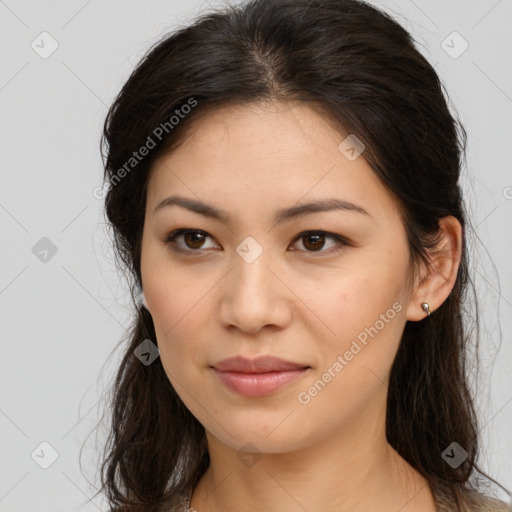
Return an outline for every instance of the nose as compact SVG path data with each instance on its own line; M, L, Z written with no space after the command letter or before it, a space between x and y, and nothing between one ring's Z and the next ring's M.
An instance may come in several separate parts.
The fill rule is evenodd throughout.
M245 333L254 334L264 327L284 329L290 322L292 309L291 304L293 294L284 283L286 279L282 272L274 268L266 250L253 262L249 263L237 255L233 259L233 266L231 270L223 280L221 291L220 320L226 328L237 328Z

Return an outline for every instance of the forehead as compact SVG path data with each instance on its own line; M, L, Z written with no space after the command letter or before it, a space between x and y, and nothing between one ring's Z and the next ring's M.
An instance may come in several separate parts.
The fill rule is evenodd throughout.
M288 206L295 203L321 199L334 196L364 205L369 211L394 207L391 196L361 154L356 160L349 160L339 147L347 136L334 128L332 123L307 105L296 103L269 103L230 106L211 112L197 120L189 129L185 139L178 147L155 161L148 187L148 206L153 208L173 192L222 205L238 203L242 211L244 200L247 205L257 200L264 205Z
M188 132L180 149L189 152L199 151L207 146L211 155L220 154L238 149L237 156L243 151L255 150L263 144L267 151L273 150L276 155L282 156L285 149L288 156L295 154L306 156L310 150L319 151L322 147L327 151L339 142L340 134L331 126L332 122L323 117L312 108L301 102L265 102L228 105L202 115L190 125Z

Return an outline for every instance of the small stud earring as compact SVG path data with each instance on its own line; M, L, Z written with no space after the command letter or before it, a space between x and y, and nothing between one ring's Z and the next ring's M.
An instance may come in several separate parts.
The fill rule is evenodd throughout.
M427 316L430 316L431 313L429 305L427 302L422 302L421 305L422 309L427 313Z

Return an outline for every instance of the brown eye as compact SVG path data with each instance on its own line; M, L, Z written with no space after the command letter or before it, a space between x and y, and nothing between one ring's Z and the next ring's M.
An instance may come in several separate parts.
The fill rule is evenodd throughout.
M304 247L309 250L316 251L322 248L325 243L325 236L322 234L315 234L311 235L307 235L303 237L304 242L303 243Z
M344 246L348 245L348 241L337 235L328 233L321 231L311 231L309 232L304 232L297 236L296 240L297 242L302 241L302 245L305 249L298 249L304 252L315 253L327 253L336 252ZM331 239L333 242L325 249L327 240ZM334 247L333 251L329 250ZM337 245L339 249L335 249Z
M199 251L210 248L204 246L206 238L211 238L207 233L199 230L184 229L180 229L169 234L165 240L165 243L170 245L175 252L186 253L201 252ZM181 241L183 243L177 243Z
M183 234L183 239L188 247L192 249L200 249L203 244L204 244L204 240L205 236L201 233L197 232L187 232Z

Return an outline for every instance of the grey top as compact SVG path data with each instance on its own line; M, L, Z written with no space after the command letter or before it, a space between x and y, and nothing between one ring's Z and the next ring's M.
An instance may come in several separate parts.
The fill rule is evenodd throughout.
M474 490L467 489L464 498L463 510L466 512L512 512L512 506L502 501L489 497ZM455 504L451 498L435 489L433 490L438 512L453 512ZM199 512L194 508L190 508L190 503L193 491L192 489L183 494L179 503L176 508L176 512Z
M197 512L195 508L190 508L190 503L192 495L193 490L191 489L182 495L181 499L176 508L176 512Z

